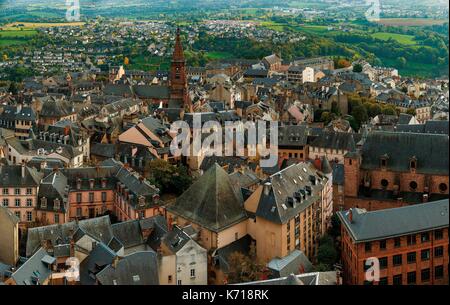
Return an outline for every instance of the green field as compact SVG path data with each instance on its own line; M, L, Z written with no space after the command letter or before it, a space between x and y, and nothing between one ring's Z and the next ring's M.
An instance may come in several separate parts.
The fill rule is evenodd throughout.
M388 40L392 38L393 39L402 44L407 45L415 45L416 41L414 40L414 36L410 35L406 35L393 33L382 32L378 32L371 35L374 38L384 40Z
M0 33L0 39L2 38L29 37L33 36L37 34L37 31L35 30L17 30L7 29L5 30L1 30Z
M126 69L133 70L155 71L156 70L166 70L169 68L170 64L166 59L155 56L148 56L141 55L134 57L130 58L130 62L129 65L125 66Z
M28 42L25 40L7 39L0 39L0 46L7 46L20 45L25 44Z
M285 25L280 24L276 22L270 21L263 21L265 22L261 22L260 25L267 28L276 31L280 31L278 32L284 31Z

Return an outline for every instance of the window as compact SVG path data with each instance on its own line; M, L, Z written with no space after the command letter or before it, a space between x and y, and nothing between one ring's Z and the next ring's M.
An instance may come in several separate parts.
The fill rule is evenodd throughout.
M407 263L410 264L408 263L412 263L416 262L416 252L411 252L407 253Z
M190 272L190 277L193 278L195 277L195 269L191 269Z
M27 200L26 198L26 206L28 207L32 207L32 202L33 204L32 199L28 198Z
M446 184L445 183L441 183L440 185L439 183L439 188L440 192L444 193L445 192L446 192L448 188Z
M82 194L81 193L77 193L76 195L76 199L77 203L81 203L82 201Z
M388 180L384 179L382 179L381 181L381 185L384 189L385 188L387 187L389 183Z
M388 278L386 277L382 277L384 278L380 278L379 283L379 285L388 285Z
M383 257L379 259L380 270L381 269L386 269L388 266L388 261L387 257Z
M416 169L416 159L415 161L414 159L410 161L410 168L412 169Z
M238 240L238 232L235 232L235 240Z
M26 215L27 217L27 221L33 221L32 212L30 211L28 211Z
M421 270L421 280L422 282L426 282L430 280L430 269L428 268L426 269Z
M177 285L182 285L182 280L178 280L177 283Z
M443 238L443 230L441 229L437 230L434 231L434 236L435 240L439 240Z
M444 272L443 266L442 265L440 266L436 266L435 269L435 279L439 279L443 278Z
M172 283L172 275L169 275L168 278L168 283Z
M44 197L42 197L41 200L41 208L46 208L47 206L47 199Z
M383 240L379 242L380 248L380 250L386 250L386 240Z
M81 208L77 208L76 211L76 213L77 217L81 217L82 215L82 209Z
M408 272L407 275L407 284L415 284L416 282L416 272L414 271L412 272Z
M400 275L394 275L393 278L393 285L402 285L402 274L398 274Z
M401 238L398 237L394 239L394 247L399 248L397 247L401 247Z
M60 221L59 214L55 213L54 216L54 222L55 224L59 224L59 219Z
M89 202L92 203L94 202L94 194L95 193L91 192L89 194Z
M428 242L430 239L429 233L427 231L426 233L422 233L421 236L421 240L422 244L424 242Z
M32 195L32 189L31 188L27 188L26 191L26 195Z
M16 188L14 192L16 196L17 195L21 195L19 194L21 193L19 188Z
M55 198L57 199L54 199L54 208L55 210L59 210L60 208L60 202L59 198Z
M15 199L15 205L16 207L20 207L21 205L21 200L19 199Z
M417 186L417 182L413 181L411 181L409 185L412 190L416 190L418 185Z
M402 255L400 254L398 255L394 255L393 258L393 264L394 266L398 266L402 264Z
M365 245L365 252L371 252L371 242L366 242Z
M443 255L444 250L443 246L438 246L440 247L436 247L434 250L434 256L437 257L442 257Z
M424 249L426 250L422 250L421 253L421 260L424 261L429 260L430 258L430 249Z
M16 211L15 214L16 217L20 220L21 220L21 212L20 211Z
M101 195L102 200L104 203L107 199L107 193L106 192L102 192Z
M412 245L416 244L416 235L411 235L407 236L407 245Z
M3 191L3 195L8 195L9 193L9 189L8 188L4 188Z
M8 207L9 205L9 199L5 198L4 198L2 203L3 207Z

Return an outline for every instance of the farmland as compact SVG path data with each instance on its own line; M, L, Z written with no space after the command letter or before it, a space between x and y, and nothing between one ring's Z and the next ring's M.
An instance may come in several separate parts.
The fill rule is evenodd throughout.
M421 18L384 18L377 22L377 23L388 26L422 26L441 25L450 21L443 19Z
M392 39L398 42L399 43L406 45L414 45L417 43L414 39L414 36L410 35L406 35L393 33L382 32L378 32L371 35L374 38L383 40L388 41L386 40Z

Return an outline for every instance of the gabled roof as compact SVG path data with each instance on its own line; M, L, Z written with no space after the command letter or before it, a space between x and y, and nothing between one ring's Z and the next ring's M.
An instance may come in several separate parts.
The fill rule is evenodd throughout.
M337 149L349 151L355 151L356 147L353 135L354 134L342 132L332 132L324 131L310 143L310 146L315 147L330 149Z
M272 271L274 278L287 276L291 274L297 274L309 272L313 271L313 265L302 251L296 249L281 259L277 257L272 259L266 266Z
M96 278L101 285L159 285L158 266L157 254L153 251L143 251L131 254L119 259L116 266L109 265L101 271L96 274Z
M42 283L48 279L52 273L50 265L54 263L55 259L48 254L43 248L41 248L32 256L11 275L11 277L17 285L37 285L36 279L40 283Z
M410 234L423 232L441 228L449 227L449 199L412 205L397 208L372 211L367 211L363 209L352 209L352 215L353 223L349 219L349 211L339 211L338 215L346 229L350 234L356 243L360 242L384 239Z
M179 197L174 204L167 207L167 210L177 215L200 225L214 232L219 232L247 218L246 213L243 207L243 201L241 193L235 190L226 171L217 164L215 164L203 175L196 181Z

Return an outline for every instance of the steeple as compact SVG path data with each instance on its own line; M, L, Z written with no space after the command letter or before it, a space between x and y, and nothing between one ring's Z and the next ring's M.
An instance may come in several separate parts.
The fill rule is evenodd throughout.
M175 45L174 50L173 56L172 58L172 62L184 62L185 60L184 53L181 41L180 34L180 28L177 28Z
M180 36L180 30L178 27L176 34L176 39L175 43L174 52L172 58L170 73L170 96L169 107L179 108L183 108L187 111L192 112L192 104L190 100L188 95L188 91L186 71L186 63Z

